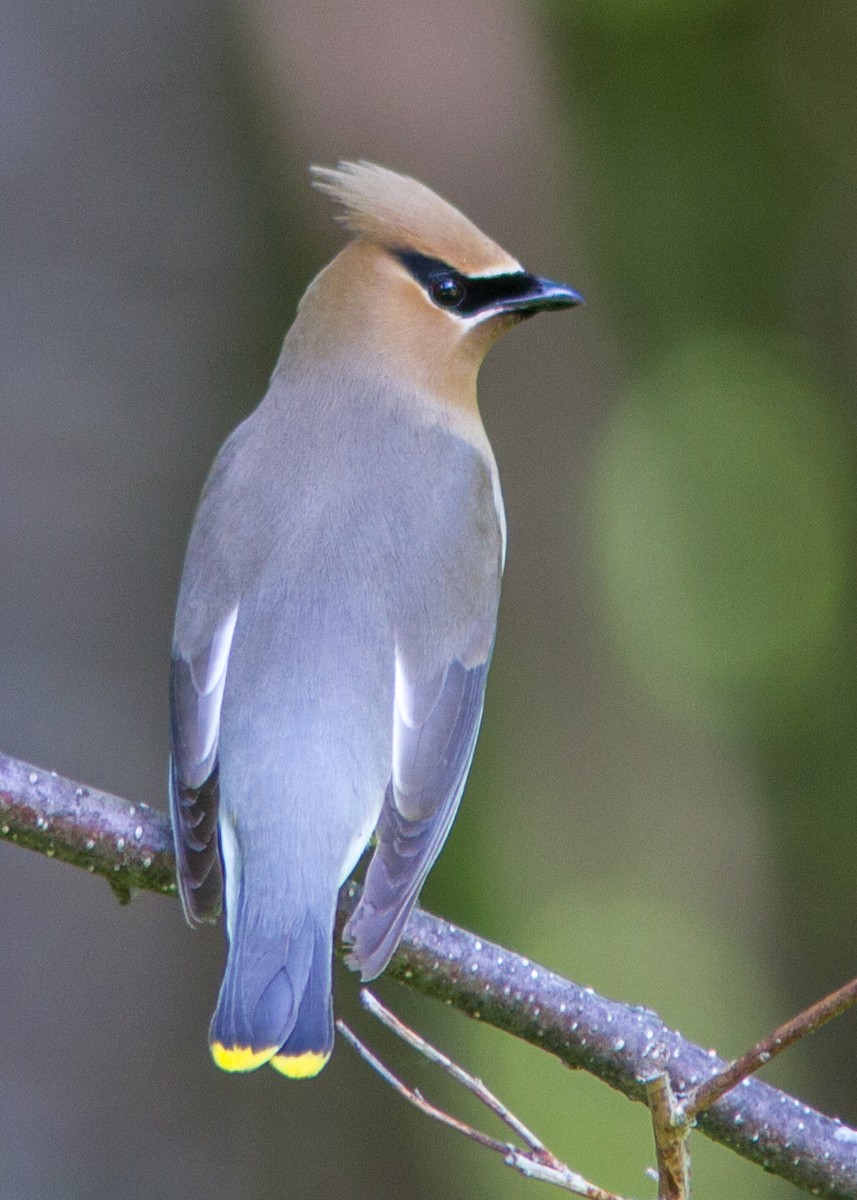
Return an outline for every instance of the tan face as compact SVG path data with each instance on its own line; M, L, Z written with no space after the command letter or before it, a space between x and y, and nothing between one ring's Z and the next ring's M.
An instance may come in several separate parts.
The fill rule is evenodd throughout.
M289 338L300 339L303 353L346 358L352 371L364 369L384 376L429 399L432 403L476 412L476 376L486 352L499 337L533 310L577 303L580 299L569 289L531 276L499 249L496 265L488 264L477 273L469 274L437 258L410 250L394 251L365 240L357 240L345 248L311 285L301 303L298 320Z

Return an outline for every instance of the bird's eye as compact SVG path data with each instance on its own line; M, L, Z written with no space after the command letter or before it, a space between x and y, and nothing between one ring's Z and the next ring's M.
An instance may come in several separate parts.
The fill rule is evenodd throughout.
M452 276L446 276L433 283L430 288L430 294L435 303L444 308L454 308L460 305L465 297L465 286Z

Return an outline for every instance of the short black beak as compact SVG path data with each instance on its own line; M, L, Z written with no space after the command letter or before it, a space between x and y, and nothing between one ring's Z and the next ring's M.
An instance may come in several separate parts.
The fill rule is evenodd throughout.
M567 285L532 275L526 275L527 286L516 295L510 294L502 298L497 306L503 311L517 311L527 314L550 309L557 309L577 306L585 303L584 298L576 291Z

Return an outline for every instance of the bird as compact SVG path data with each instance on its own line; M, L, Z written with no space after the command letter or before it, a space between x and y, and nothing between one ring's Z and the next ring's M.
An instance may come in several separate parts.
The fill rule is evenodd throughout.
M477 406L476 381L481 361L498 337L536 311L579 305L579 292L529 272L450 203L416 180L367 161L311 168L312 182L331 202L351 239L306 288L261 404L226 439L207 478L191 530L177 602L170 681L170 803L179 890L186 919L194 927L226 915L227 961L209 1033L212 1058L226 1072L245 1072L269 1064L288 1079L313 1078L328 1061L334 1044L332 965L337 896L371 841L374 845L360 899L343 932L348 965L368 981L385 970L456 814L475 748L496 627L507 532L497 468Z

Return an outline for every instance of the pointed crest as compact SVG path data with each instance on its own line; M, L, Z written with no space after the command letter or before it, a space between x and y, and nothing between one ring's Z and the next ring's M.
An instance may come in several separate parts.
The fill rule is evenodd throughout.
M340 162L336 168L311 167L313 186L331 198L339 209L337 218L352 234L376 242L390 250L412 250L448 263L466 275L492 274L520 270L520 264L453 206L415 179L362 160L358 162Z

